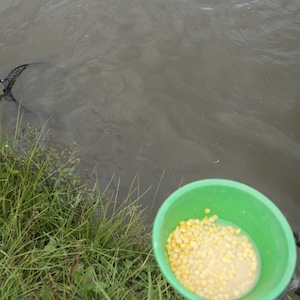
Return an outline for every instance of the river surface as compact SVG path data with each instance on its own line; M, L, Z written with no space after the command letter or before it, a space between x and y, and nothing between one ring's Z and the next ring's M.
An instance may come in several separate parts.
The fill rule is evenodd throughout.
M24 122L41 123L50 117L48 125L58 143L77 142L82 163L81 168L92 170L96 166L100 185L105 186L114 174L111 187L116 187L120 178L120 194L125 194L137 174L141 191L153 187L141 201L143 206L151 205L160 176L164 173L155 201L152 218L166 197L181 185L195 180L215 177L237 180L256 188L275 202L283 212L294 230L300 230L300 0L65 0L0 0L0 77L4 78L15 67L24 63L43 62L50 64L27 70L18 78L13 89L20 100L34 113L24 115ZM14 125L18 108L14 103L1 100L1 127L8 129Z

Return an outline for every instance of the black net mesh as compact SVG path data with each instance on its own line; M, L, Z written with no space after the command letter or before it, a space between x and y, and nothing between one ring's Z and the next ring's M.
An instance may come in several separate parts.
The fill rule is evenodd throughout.
M20 109L24 111L25 112L30 112L25 106L21 105L19 101L15 98L13 94L12 89L17 79L27 67L35 64L23 64L13 69L8 75L8 76L4 78L1 82L4 86L3 93L5 94L1 95L2 99L3 97L8 101L13 101L17 103L19 105Z
M13 69L1 82L4 87L1 99L4 99L15 102L20 109L24 112L38 113L46 116L51 114L57 109L61 110L66 109L67 103L74 99L77 92L72 80L64 70L50 64L44 63L31 63L21 65Z

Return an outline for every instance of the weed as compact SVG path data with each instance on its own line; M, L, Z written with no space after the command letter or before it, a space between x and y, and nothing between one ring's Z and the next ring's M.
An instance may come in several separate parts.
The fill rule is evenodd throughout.
M63 147L53 145L46 140L51 138L42 130L32 129L30 125L23 126L19 124L15 130L15 134L12 141L0 141L0 256L0 299L7 299L135 299L182 299L167 283L158 269L151 251L149 229L145 224L145 212L140 209L138 202L141 197L138 184L134 181L125 199L118 199L118 188L110 193L108 186L104 193L100 193L96 184L91 190L86 182L82 182L76 172L76 167L79 161L76 155L76 145Z

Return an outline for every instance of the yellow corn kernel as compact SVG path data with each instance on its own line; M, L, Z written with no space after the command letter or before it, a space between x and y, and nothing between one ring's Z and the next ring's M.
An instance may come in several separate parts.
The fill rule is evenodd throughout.
M222 226L215 222L219 217L215 215L211 217L205 216L202 220L196 219L191 219L187 221L181 221L176 229L169 236L167 242L167 251L169 256L171 268L176 276L182 283L187 288L194 293L208 300L223 299L235 299L246 293L252 286L256 280L258 267L257 256L253 247L246 236L241 234L241 230L228 225ZM247 279L245 284L245 276L241 284L237 284L240 271L245 268ZM208 208L203 211L208 214L211 210ZM222 298L219 297L222 292Z
M204 211L205 214L209 214L210 213L210 209L208 208L207 207Z

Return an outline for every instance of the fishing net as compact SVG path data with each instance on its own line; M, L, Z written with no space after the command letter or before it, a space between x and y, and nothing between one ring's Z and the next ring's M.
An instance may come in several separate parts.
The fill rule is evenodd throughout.
M9 101L15 102L22 112L27 113L37 112L44 113L51 113L56 105L64 101L65 97L70 97L73 88L72 84L69 80L64 71L52 65L45 63L31 63L21 65L15 68L3 79L1 81L4 87L3 92L0 99L5 99Z

